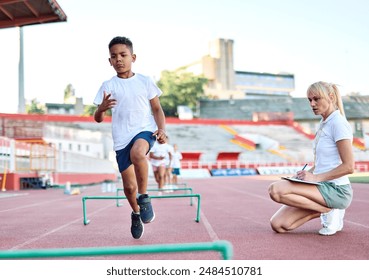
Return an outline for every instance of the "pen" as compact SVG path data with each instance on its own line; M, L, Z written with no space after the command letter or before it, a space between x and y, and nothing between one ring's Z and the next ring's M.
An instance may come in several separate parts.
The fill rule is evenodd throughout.
M302 169L303 170L307 167L308 163L307 165L306 163Z

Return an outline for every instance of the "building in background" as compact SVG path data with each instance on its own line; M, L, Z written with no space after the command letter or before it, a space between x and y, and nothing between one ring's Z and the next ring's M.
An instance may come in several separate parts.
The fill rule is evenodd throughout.
M84 111L84 107L83 100L82 98L76 98L75 97L74 102L64 103L45 103L46 111L47 114L51 114L70 115L83 115Z
M287 97L291 96L291 92L295 90L294 78L294 74L287 74L281 73L277 74L252 72L236 71L236 87L238 91L243 93L245 98L252 97L276 97Z
M210 42L209 53L197 61L177 69L179 71L186 71L191 72L196 75L202 75L208 79L208 83L205 89L205 94L213 99L240 99L260 97L289 96L295 88L294 75L287 73L280 73L276 74L245 71L237 71L234 69L233 40L222 39L220 38Z

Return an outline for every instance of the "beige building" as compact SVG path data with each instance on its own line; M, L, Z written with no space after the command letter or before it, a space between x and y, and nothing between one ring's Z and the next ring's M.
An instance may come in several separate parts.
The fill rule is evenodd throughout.
M268 95L289 96L294 89L294 75L290 74L277 74L239 71L235 71L234 67L233 40L221 39L217 39L209 43L209 54L204 56L199 60L190 64L179 68L178 71L186 71L194 73L196 75L203 75L208 79L208 83L205 89L205 93L209 96L215 99L243 99L248 96L263 95Z

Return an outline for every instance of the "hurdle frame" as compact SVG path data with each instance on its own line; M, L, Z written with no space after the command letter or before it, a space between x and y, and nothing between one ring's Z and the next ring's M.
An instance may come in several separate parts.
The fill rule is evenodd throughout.
M193 194L193 189L189 187L184 187L182 188L177 188L172 190L175 191L189 191L189 194ZM147 189L147 191L152 191L161 192L161 191L165 192L166 190L155 188L151 188L153 189ZM124 189L122 188L117 188L116 191L116 196L119 196L119 192L124 191ZM119 199L117 199L116 202L116 206L119 207L123 205L123 204L119 202ZM193 198L191 195L190 200L190 206L194 205L193 204Z
M203 251L218 251L224 260L231 260L233 257L233 246L229 241L223 240L217 240L219 241L197 243L167 244L144 245L116 247L97 247L75 248L65 248L43 249L19 250L0 251L0 259L26 259L49 258L76 257L111 255L130 255L137 254L170 253L182 252Z
M88 225L91 221L87 219L86 200L90 199L91 200L103 200L116 199L114 200L121 199L127 199L127 197L125 196L84 196L83 198L82 196L83 220L84 225ZM168 195L154 196L150 196L150 198L154 199L173 198L177 198L196 197L197 199L197 213L195 221L200 222L201 201L201 195L199 194L180 194L176 195Z

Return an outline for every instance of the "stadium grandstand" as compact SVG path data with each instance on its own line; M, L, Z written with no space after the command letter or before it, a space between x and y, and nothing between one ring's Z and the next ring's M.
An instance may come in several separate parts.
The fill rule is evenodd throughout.
M59 115L0 114L0 171L2 182L6 181L3 188L16 190L37 187L45 187L45 180L48 185L81 184L117 180L119 176L116 168L114 154L112 150L111 127L110 119L101 124L95 123L92 117L87 117ZM306 163L312 163L311 149L313 136L309 131L292 119L263 120L259 121L210 119L201 118L190 120L180 120L176 118L167 118L167 130L171 144L177 144L184 157L182 162L183 176L196 176L200 174L214 175L221 170L230 174L254 174L261 173L264 167L268 167L269 171L275 168L284 168L285 172L292 172ZM363 148L355 147L356 170L361 171L369 171L369 155L367 146ZM356 138L360 142L364 141L360 138Z

